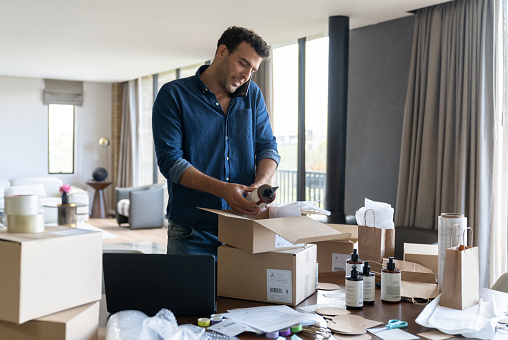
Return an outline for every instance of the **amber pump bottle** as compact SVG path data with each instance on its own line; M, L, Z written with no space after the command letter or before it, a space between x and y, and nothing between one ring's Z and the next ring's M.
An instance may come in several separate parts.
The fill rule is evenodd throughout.
M346 294L345 304L347 309L359 309L363 308L363 279L358 273L356 265L352 265L351 276L346 276L345 283L345 288Z
M357 249L353 249L353 253L351 253L351 258L346 261L346 275L349 275L351 272L353 264L354 265L356 265L358 273L363 271L363 261L360 260L357 251Z
M394 258L389 256L389 261L386 268L382 269L381 274L381 300L385 302L395 303L400 302L401 298L401 274L400 270L395 268Z
M370 267L368 261L364 261L363 264L363 270L360 274L363 279L363 294L364 304L373 304L375 301L375 274L371 272L370 271Z

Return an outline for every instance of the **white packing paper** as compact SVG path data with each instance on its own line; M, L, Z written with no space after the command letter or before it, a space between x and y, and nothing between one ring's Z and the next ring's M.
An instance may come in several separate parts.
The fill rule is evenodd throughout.
M393 220L394 210L390 204L386 203L373 201L365 198L365 206L359 209L355 214L358 225L364 225L372 227L376 227L382 229L394 229L394 224ZM368 211L370 209L373 211Z
M229 310L228 313L223 315L229 319L246 324L263 332L273 332L293 325L300 322L302 326L315 324L317 322L324 322L323 318L315 314L301 313L285 305L281 305L279 306L266 306Z
M419 339L419 337L411 334L401 329L388 329L384 327L380 328L375 328L367 329L367 331L373 334L382 339L387 340L406 340Z
M480 292L480 303L464 310L457 310L439 306L440 295L426 306L415 321L422 326L435 328L446 334L461 334L466 337L470 338L487 339L496 339L495 328L499 317L503 316L505 310L508 305L508 294L487 289L481 287Z

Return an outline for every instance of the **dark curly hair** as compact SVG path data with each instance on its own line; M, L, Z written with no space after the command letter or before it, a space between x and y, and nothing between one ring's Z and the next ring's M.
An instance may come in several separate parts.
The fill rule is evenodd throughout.
M249 29L244 28L235 26L230 26L224 31L222 35L219 39L217 45L217 50L220 45L224 44L228 49L230 53L234 51L240 44L241 42L245 42L252 46L260 57L264 59L268 58L270 55L270 49L266 42L257 34L253 31Z

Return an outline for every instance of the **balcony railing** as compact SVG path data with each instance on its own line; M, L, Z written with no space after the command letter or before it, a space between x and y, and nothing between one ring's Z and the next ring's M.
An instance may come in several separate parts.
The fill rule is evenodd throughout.
M275 176L272 182L273 184L278 186L276 203L282 203L297 202L297 171L285 170L279 170L276 171ZM306 172L305 179L305 200L310 201L318 201L317 206L324 209L324 203L326 192L326 172Z

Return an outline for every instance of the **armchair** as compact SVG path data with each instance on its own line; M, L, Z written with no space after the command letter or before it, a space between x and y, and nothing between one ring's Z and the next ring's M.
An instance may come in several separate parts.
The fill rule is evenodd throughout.
M115 190L116 205L115 216L119 225L123 223L129 223L130 229L159 228L164 226L164 186L155 184L151 185L138 187L129 187L123 188L117 187Z

